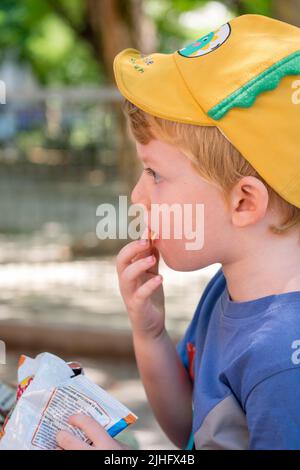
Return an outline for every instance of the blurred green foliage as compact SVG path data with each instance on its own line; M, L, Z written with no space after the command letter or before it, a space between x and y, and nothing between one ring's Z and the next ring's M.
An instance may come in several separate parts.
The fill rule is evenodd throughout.
M68 23L54 12L47 0L0 0L0 61L11 56L21 62L26 62L30 64L34 73L40 82L44 84L77 84L81 83L98 82L101 75L101 68L94 57L89 44L78 37ZM71 20L80 29L83 16L82 9L82 0L62 0Z
M144 0L145 8L146 12L151 16L157 27L159 39L159 51L170 52L175 50L182 45L184 41L195 39L195 36L204 34L208 31L199 29L197 31L187 28L179 21L180 15L189 12L195 11L209 3L218 3L205 0ZM251 13L267 15L271 16L272 12L272 0L224 0L217 2L226 6L231 15L235 16L247 13Z
M76 85L84 83L101 83L104 79L101 64L95 55L91 46L80 33L84 31L86 19L85 14L85 0L60 0L59 4L66 15L60 15L58 10L53 8L52 0L0 0L0 62L10 56L20 62L25 62L30 64L35 75L42 85ZM144 0L144 7L146 14L152 18L158 31L159 43L159 50L167 52L173 50L183 41L192 38L195 33L186 28L179 20L180 15L186 12L195 10L207 4L208 0ZM223 0L223 2L234 15L249 13L271 14L272 0Z
M254 14L260 14L268 16L272 16L272 0L244 0L240 2L238 2L238 13L241 14L247 13Z

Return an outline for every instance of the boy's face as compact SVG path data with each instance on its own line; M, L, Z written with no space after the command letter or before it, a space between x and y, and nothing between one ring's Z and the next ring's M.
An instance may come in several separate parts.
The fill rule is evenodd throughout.
M132 193L131 197L134 204L142 204L147 207L148 215L147 225L150 229L157 233L159 238L155 244L165 262L170 268L180 271L189 271L198 269L221 261L226 245L228 249L230 220L220 189L208 183L196 172L188 158L174 146L156 139L145 146L136 142L137 154L143 165L144 169ZM154 206L163 204L170 206L174 204L181 209L182 218L177 219L177 228L180 219L182 237L178 238L175 230L175 217L166 217L161 211L159 218L151 222L150 216ZM163 224L170 222L170 237L163 236ZM204 218L200 217L195 205L202 205L204 209ZM191 251L185 244L192 242L200 248ZM203 239L203 243L197 244L196 239ZM185 204L189 204L189 209L186 208Z

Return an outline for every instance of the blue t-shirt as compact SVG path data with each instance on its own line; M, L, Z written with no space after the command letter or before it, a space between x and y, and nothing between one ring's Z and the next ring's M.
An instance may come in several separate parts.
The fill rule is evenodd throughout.
M193 427L192 432L195 449L300 449L300 291L268 296L251 301L235 302L230 299L225 278L221 268L208 284L200 300L193 318L183 338L177 346L177 351L193 383Z

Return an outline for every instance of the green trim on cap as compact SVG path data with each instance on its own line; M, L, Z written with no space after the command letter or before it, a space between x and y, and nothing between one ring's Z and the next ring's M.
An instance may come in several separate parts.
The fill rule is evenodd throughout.
M259 94L265 91L274 90L278 85L282 78L287 75L296 75L300 74L300 51L297 51L281 60L247 83L227 97L215 106L209 110L208 115L215 120L219 120L231 109L235 107L247 108L252 106Z

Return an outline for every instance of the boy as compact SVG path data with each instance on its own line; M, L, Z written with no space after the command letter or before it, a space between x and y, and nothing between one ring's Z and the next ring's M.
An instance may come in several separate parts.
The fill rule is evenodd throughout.
M132 48L122 51L115 59L114 68L118 87L126 99L124 107L137 150L145 169L132 194L132 202L145 204L150 213L152 204L204 204L204 246L196 252L185 249L186 239L162 239L159 234L152 246L144 241L134 241L125 246L118 255L117 264L121 292L132 324L134 348L141 377L150 403L159 423L172 442L180 448L186 448L190 435L196 449L300 449L300 152L300 106L298 98L300 81L300 29L282 22L259 15L243 15L173 54L152 54L145 57ZM159 255L173 269L181 271L196 270L217 262L223 266L207 285L184 337L175 348L166 330L162 278L158 274ZM92 423L80 424L87 434L94 430L95 448L124 448ZM81 448L85 446L63 432L57 438L63 448Z

